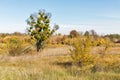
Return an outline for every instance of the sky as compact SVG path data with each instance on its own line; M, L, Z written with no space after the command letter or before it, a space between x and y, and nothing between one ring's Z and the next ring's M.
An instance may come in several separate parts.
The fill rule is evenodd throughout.
M91 29L95 30L98 34L120 34L120 0L0 0L0 33L5 33L22 32L26 32L26 29L28 26L26 22L26 21L32 13L37 13L39 10L44 9L52 14L51 21L51 25L58 24L60 28L59 29L57 32L57 33L68 34L71 30L75 30L84 32L87 30L91 30Z

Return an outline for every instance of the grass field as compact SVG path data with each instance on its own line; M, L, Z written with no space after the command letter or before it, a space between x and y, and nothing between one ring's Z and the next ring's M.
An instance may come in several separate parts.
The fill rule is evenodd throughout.
M0 56L0 80L120 80L120 55L118 54L110 54L106 56L106 57L102 59L103 61L104 62L100 66L106 66L106 68L110 68L111 69L102 70L94 72L92 71L93 65L89 65L81 68L73 64L70 55L66 55L69 54L69 49L66 47L59 47L57 48L48 48L43 50L42 52L32 55L14 56L16 57L8 56ZM107 66L115 66L116 65L115 69ZM99 61L95 61L98 63L102 62L101 60L98 60Z

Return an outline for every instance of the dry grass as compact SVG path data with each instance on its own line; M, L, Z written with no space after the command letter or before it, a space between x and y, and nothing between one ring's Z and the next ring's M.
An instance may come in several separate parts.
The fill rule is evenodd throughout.
M108 51L109 54L120 54L120 47L110 47ZM104 48L105 47L94 47L91 52L92 53L97 53L97 54L101 52Z
M95 62L102 64L99 66L103 66L101 71L92 72L92 68L94 65L85 66L82 68L79 67L73 64L70 55L66 55L69 54L69 47L65 46L64 47L52 48L47 48L42 51L42 52L35 54L31 55L27 55L15 56L14 57L10 56L0 56L0 80L108 80L120 80L120 76L119 74L120 69L117 64L119 64L120 62L120 55L118 54L111 54L107 55L103 58L99 58L99 55L94 55L97 56L98 56L98 60ZM110 69L107 69L112 71L106 71L104 70L104 66L107 66L105 67ZM114 71L114 69L115 65L116 67Z

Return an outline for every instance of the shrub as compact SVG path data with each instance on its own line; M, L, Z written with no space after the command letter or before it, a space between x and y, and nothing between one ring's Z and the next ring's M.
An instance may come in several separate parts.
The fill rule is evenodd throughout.
M9 55L13 56L20 55L22 51L23 47L22 46L22 42L16 37L12 37L11 39L10 37L8 44L7 42L8 47L8 51Z
M102 56L100 57L102 57L106 56L104 55L108 53L110 47L113 45L109 38L102 38L98 39L97 45L102 47L100 48L98 53Z
M75 49L71 50L72 56L72 57L75 62L76 63L80 66L83 67L81 66L88 65L94 63L94 58L92 54L90 54L91 48L91 38L90 37L87 37L83 38L76 38L75 42L74 40L73 48Z

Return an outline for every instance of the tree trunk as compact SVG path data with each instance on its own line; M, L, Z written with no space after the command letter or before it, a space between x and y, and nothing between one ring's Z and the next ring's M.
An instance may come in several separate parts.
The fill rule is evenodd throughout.
M37 41L36 45L37 49L37 52L39 52L41 48L42 47L41 42Z
M39 47L37 45L37 52L39 52Z

